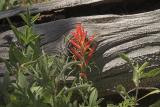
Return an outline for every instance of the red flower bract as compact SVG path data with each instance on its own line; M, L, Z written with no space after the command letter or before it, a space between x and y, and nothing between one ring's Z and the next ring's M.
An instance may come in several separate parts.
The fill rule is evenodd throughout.
M87 77L86 73L82 72L79 74L81 78L86 79Z
M80 24L77 24L76 26L76 30L70 34L72 34L72 35L69 41L69 44L71 44L71 47L69 49L73 55L73 57L76 61L80 61L80 65L81 71L80 69L81 74L83 71L84 73L89 63L90 59L91 59L93 54L95 50L95 45L93 43L94 39L94 35L92 36L87 37L87 33L88 32L84 31L84 27Z

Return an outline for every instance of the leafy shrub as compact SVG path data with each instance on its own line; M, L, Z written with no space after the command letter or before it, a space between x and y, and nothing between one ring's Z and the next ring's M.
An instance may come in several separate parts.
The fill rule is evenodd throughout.
M97 100L98 98L98 93L96 89L92 85L90 82L81 80L79 82L75 77L72 84L68 84L67 80L71 73L73 68L82 63L78 59L77 61L73 60L74 61L65 60L68 59L65 55L60 56L56 55L52 56L47 55L40 47L40 37L33 31L33 27L34 23L39 16L39 14L35 16L31 16L28 10L26 14L21 14L21 16L24 21L26 25L20 30L15 27L16 26L11 25L13 31L17 40L16 42L12 42L10 46L9 53L9 59L7 60L1 59L6 65L8 72L6 72L6 77L5 75L4 80L1 84L4 89L2 89L1 94L2 99L1 106L12 107L68 107L97 107L101 100ZM73 94L75 91L78 92L82 99L82 103L78 103L78 99L72 99ZM9 75L13 76L15 79L11 80ZM8 89L12 90L9 93ZM88 48L89 49L90 45Z
M160 74L160 68L157 68L147 72L145 72L145 69L148 65L148 63L146 62L140 66L139 65L138 63L136 66L132 64L134 63L124 54L120 54L121 58L128 62L128 63L130 66L133 72L133 75L132 80L135 86L135 89L133 89L127 92L125 88L123 87L125 86L119 85L116 87L118 93L120 94L124 101L123 101L117 105L109 104L108 107L133 107L137 106L139 101L153 94L155 94L160 93L160 89L159 88L149 87L140 87L140 83L142 79L147 78L151 78L156 76ZM139 89L143 89L150 90L151 92L147 94L140 98L138 98L139 90ZM133 91L135 91L135 95L133 96L132 96L129 94Z

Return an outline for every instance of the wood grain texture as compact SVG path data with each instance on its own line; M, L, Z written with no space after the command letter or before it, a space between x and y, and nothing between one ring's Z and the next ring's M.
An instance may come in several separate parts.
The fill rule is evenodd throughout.
M79 6L83 6L88 5L93 6L101 4L119 3L122 2L129 3L127 2L135 3L144 1L146 0L52 0L50 1L41 3L33 4L30 8L31 13L46 12L46 11L57 10L73 7ZM0 12L0 19L2 19L8 17L14 16L20 13L22 13L26 11L26 7L14 7L16 8L12 8L12 9Z
M138 14L126 15L102 15L83 17L72 18L55 21L37 25L34 26L35 31L40 34L42 39L41 43L43 48L46 52L51 54L55 53L64 52L65 46L63 40L65 36L69 35L69 32L74 29L76 23L83 23L90 36L96 32L96 41L98 45L95 53L94 58L97 63L97 66L100 68L101 74L95 70L91 74L94 82L100 91L106 92L108 88L109 89L113 89L116 84L122 84L130 88L134 86L131 81L131 77L132 73L129 68L125 61L119 58L119 53L123 52L127 54L131 58L132 58L137 62L141 64L146 61L150 62L149 69L154 68L160 65L160 10L156 10L148 12ZM7 57L8 45L7 39L6 41L7 36L12 37L14 41L14 35L10 30L1 34L0 35L0 57ZM158 77L148 79L143 81L142 85L148 86L148 85L152 86L156 86L160 85L160 76L156 76ZM0 65L0 72L4 72L4 67Z

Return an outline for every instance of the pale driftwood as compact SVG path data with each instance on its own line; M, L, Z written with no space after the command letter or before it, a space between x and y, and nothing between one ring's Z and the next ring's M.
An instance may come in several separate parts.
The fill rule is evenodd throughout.
M67 8L71 7L82 6L89 5L94 6L100 4L107 4L112 3L127 2L125 3L132 2L141 2L146 0L53 0L52 2L52 0L47 2L34 4L30 7L30 11L31 13L46 12L44 11L58 10ZM0 19L2 19L8 17L14 16L18 14L22 13L26 11L26 7L15 7L15 8L8 10L0 12Z
M71 30L75 27L76 23L83 23L83 24L90 35L96 33L96 39L98 46L96 52L94 56L96 62L98 66L102 72L101 75L97 75L98 73L97 71L93 71L92 78L94 82L100 91L106 92L107 89L112 89L118 84L122 84L127 87L131 88L133 85L131 81L131 76L132 74L126 62L119 58L119 53L123 52L127 54L130 58L134 58L137 62L142 64L146 61L150 62L150 68L154 68L160 65L160 10L157 10L144 13L129 15L103 15L83 17L65 19L38 25L35 25L35 31L42 36L42 41L43 49L47 52L52 54L54 53L63 52L64 48L65 48L63 40L64 36L67 36ZM1 34L0 35L0 57L6 58L7 56L8 47L7 43L6 38L10 36L13 37L13 34L10 30ZM160 76L145 80L142 83L142 85L155 85L159 85L160 81ZM3 69L0 66L0 73Z
M69 7L73 7L83 5L92 4L104 2L103 0L55 0L51 1L43 3L34 4L30 7L30 11L33 13L48 11L60 9L63 9ZM16 7L16 8L5 11L0 12L0 19L3 19L4 18L13 16L26 11L26 8L24 7ZM107 2L117 2L122 0L104 0Z

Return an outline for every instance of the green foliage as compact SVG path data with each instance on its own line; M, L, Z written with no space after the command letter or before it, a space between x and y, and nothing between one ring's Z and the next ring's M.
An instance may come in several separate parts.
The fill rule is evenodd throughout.
M24 14L20 14L21 17L27 26L28 25L30 28L32 26L39 17L40 15L40 13L34 16L32 16L31 17L30 12L27 7L27 12Z
M117 86L116 89L119 94L120 94L123 99L123 101L117 105L112 104L108 104L107 107L135 107L138 103L141 100L151 95L155 94L160 93L160 89L156 88L152 88L152 91L140 98L138 98L139 90L139 88L147 88L145 87L140 87L140 85L141 79L148 78L150 78L156 76L160 74L160 69L158 68L151 70L147 72L145 70L147 66L148 68L149 63L147 62L146 62L140 66L139 64L134 65L131 59L127 56L124 54L120 54L121 58L125 60L130 66L133 72L133 76L132 79L135 86L135 96L131 96L130 93L130 92L134 91L132 90L131 90L127 92L124 86L120 85ZM156 107L160 103L158 102L154 104L149 107Z
M98 93L96 89L92 87L92 86L89 82L79 81L75 78L72 84L68 84L67 80L70 75L74 70L73 67L81 63L78 61L68 61L65 55L60 55L62 56L57 55L51 56L42 51L40 45L40 39L39 35L35 34L32 27L39 16L39 14L35 16L31 16L29 10L28 10L26 14L22 14L20 15L24 21L26 25L21 29L17 29L15 26L11 25L13 31L17 40L11 43L9 51L9 60L0 59L3 62L5 62L8 72L7 71L3 81L0 85L2 86L0 95L3 96L3 104L0 104L0 106L13 107L97 107L101 100L97 100L98 98ZM75 92L80 92L78 93L83 99L82 103L78 103L77 99L72 99ZM9 74L16 78L11 82ZM8 90L10 85L11 89L10 94Z
M81 90L83 89L79 89L79 91L81 95L84 102L78 107L101 107L98 105L102 102L103 98L99 99L98 98L98 92L96 88L94 87L91 87L91 86L86 89Z
M127 99L118 104L119 105L108 104L107 107L135 107L135 99L133 98L129 99Z
M11 107L20 107L24 105L25 103L26 107L33 107L31 106L38 107L61 107L63 106L68 107L72 104L70 100L71 98L72 92L78 88L79 89L83 87L84 86L77 86L77 87L73 89L74 85L71 92L71 88L65 86L64 81L66 80L63 80L64 76L62 72L64 72L65 69L66 71L66 67L71 65L71 63L73 64L78 62L71 62L65 65L65 68L64 65L67 62L63 63L63 59L59 60L61 58L56 56L55 57L51 57L47 55L44 55L37 59L37 61L33 63L35 63L35 66L32 66L32 63L29 67L27 64L26 68L27 70L23 72L18 72L17 76L17 80L16 83L13 84L15 88L15 89L12 95L11 96L11 101L8 105Z
M16 42L12 42L10 46L9 55L9 62L8 60L4 61L9 72L14 74L19 72L27 70L23 67L32 64L36 61L36 59L40 57L42 54L40 47L40 37L36 34L34 32L32 26L33 25L35 20L37 19L38 15L34 16L31 16L29 12L27 12L26 15L21 15L23 20L27 23L26 24L22 29L17 29L15 26L11 25L13 31L15 35L17 40ZM30 20L33 20L32 23L29 23Z
M16 5L17 0L0 0L0 11L2 11L10 8L14 6L12 5Z
M6 0L0 0L0 10L3 10L4 9L5 1Z
M132 99L131 98L126 90L124 86L120 85L119 84L116 88L116 90L121 96L124 100L128 99Z
M122 85L117 86L117 92L121 95L124 100L124 101L117 106L118 107L133 107L137 105L138 101L139 101L153 94L155 94L160 93L160 89L156 88L152 88L152 91L142 97L138 99L139 89L139 88L143 88L144 87L140 87L141 78L142 79L147 78L151 78L156 76L160 74L160 69L158 68L156 68L147 72L144 70L148 67L149 63L147 62L146 62L140 66L138 65L140 64L133 65L133 62L124 54L119 55L121 56L121 58L128 62L128 63L131 67L133 71L133 75L132 79L134 83L136 92L135 97L131 97L129 94L129 93L134 90L132 90L128 92L125 89Z
M140 66L138 65L140 64L136 64L136 66L132 64L134 63L124 54L122 54L120 55L122 59L124 59L127 63L128 61L128 63L132 69L133 71L133 81L136 87L137 86L138 86L141 79L147 78L151 78L156 76L159 75L160 75L160 68L156 68L152 70L146 72L145 69L146 68L147 68L149 64L150 63L146 62Z
M129 95L130 94L126 91L125 87L121 86L123 85L118 85L116 88L117 92L120 94L123 99L123 101L117 105L110 104L109 103L107 107L135 107L136 103L135 105L135 98Z

